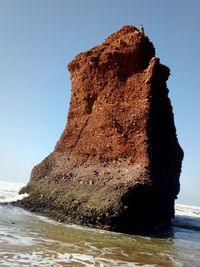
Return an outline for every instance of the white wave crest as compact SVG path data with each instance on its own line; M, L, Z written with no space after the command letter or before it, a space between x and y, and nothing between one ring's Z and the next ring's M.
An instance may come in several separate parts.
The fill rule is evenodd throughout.
M188 228L186 229L200 230L200 207L196 206L192 206L179 204L176 204L175 207L175 218L173 221L173 225L179 227Z
M25 185L21 183L8 182L6 181L0 181L0 203L6 203L15 201L20 200L27 196L29 195L27 194L19 194L19 190Z

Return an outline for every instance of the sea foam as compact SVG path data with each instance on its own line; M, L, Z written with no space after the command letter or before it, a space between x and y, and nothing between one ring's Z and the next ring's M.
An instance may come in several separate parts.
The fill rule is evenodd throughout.
M25 185L23 183L19 183L3 181L0 181L0 203L6 203L16 201L22 199L27 196L29 195L27 194L19 194L19 190Z
M173 221L173 225L179 227L188 228L186 229L200 230L200 207L196 206L185 205L181 204L176 204L175 207L175 213L176 215L174 220Z

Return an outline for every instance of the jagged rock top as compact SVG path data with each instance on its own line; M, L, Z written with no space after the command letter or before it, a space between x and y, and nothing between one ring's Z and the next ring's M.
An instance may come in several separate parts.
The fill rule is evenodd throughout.
M145 36L143 32L132 26L124 26L124 27L112 34L101 44L93 48L86 52L80 54L73 60L68 64L68 68L71 74L79 70L82 66L86 64L92 66L96 65L100 71L108 72L112 65L116 68L116 65L124 71L125 76L130 76L132 73L140 71L143 69L147 68L149 62L151 58L155 56L155 50L152 43L149 40L147 36ZM125 71L128 70L128 73Z

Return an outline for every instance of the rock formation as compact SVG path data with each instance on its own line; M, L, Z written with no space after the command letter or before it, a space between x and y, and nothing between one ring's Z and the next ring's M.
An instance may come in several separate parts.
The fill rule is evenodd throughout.
M140 229L150 229L170 222L174 215L174 202L179 191L179 179L183 154L177 139L172 109L168 95L166 82L170 73L169 68L159 63L159 58L155 58L155 50L148 38L143 32L132 26L125 26L108 37L103 43L85 52L78 55L67 65L71 74L72 88L71 101L66 126L53 152L33 169L29 183L20 192L27 192L30 196L19 202L21 206L50 215L63 221L108 229L117 231L130 232Z

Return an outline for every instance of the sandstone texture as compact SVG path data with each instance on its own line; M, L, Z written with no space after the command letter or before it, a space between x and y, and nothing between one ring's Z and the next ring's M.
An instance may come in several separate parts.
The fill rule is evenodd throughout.
M168 224L174 216L174 202L180 189L179 178L183 156L183 152L177 140L172 108L168 95L168 90L166 84L170 72L169 68L161 64L159 58L155 57L155 48L143 32L132 26L125 26L111 35L101 44L87 51L76 56L67 66L71 74L72 88L70 107L66 126L53 152L32 170L30 181L21 191L30 195L18 204L29 209L47 214L62 221L124 232L133 232L139 229L148 229Z

